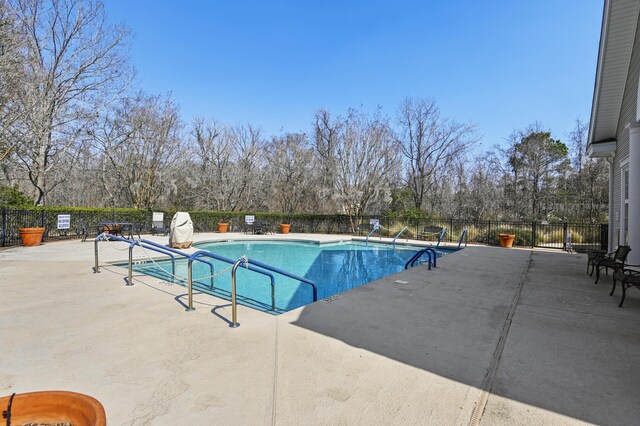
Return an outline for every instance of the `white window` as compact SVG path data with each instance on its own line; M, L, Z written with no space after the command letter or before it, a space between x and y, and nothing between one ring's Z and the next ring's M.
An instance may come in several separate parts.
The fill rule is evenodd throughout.
M622 238L621 245L628 245L628 226L629 204L629 168L628 163L622 167L622 174L621 172L622 179L621 186L622 192L621 201L621 218L620 225L622 233Z

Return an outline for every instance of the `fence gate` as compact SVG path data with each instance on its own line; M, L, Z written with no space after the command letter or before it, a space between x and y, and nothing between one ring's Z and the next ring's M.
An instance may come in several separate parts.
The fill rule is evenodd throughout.
M535 247L559 249L566 250L569 242L568 233L570 231L567 223L551 223L543 221L544 222L532 222L532 245Z
M535 247L560 249L564 250L583 251L587 249L600 248L606 248L608 231L607 225L574 223L552 223L544 222L532 222L532 246Z

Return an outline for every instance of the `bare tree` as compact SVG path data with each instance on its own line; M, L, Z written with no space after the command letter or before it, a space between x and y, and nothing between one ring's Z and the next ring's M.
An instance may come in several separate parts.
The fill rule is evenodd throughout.
M242 126L238 126L233 129L234 143L234 148L237 161L234 170L234 180L236 184L231 210L242 210L251 209L259 205L263 201L258 199L263 190L263 181L260 177L260 172L264 164L265 141L263 137L261 129L251 124Z
M335 189L334 184L337 172L336 153L339 135L342 130L343 122L340 117L332 117L328 110L320 109L316 113L314 119L314 136L313 145L316 150L320 160L319 170L320 174L317 189L318 197L324 201L318 206L321 213L331 213L336 211L337 206L334 201L335 200L334 193Z
M314 154L309 145L306 135L299 133L291 133L273 138L267 150L267 170L271 191L273 210L289 214L306 210L305 203L309 203L313 189L313 174L308 171L313 170Z
M10 0L8 4L15 13L16 27L24 43L21 52L25 77L22 88L14 99L22 113L20 120L10 128L9 136L16 141L14 152L20 167L25 171L34 189L33 201L37 205L46 205L46 196L53 188L66 178L69 174L52 172L64 162L66 167L73 166L78 156L77 152L88 125L95 119L96 113L105 107L124 90L130 80L130 69L123 51L127 34L125 28L108 25L103 6L100 0Z
M231 203L230 198L234 189L234 184L232 177L235 159L235 153L233 147L233 136L227 127L213 119L209 120L198 118L194 120L192 133L196 143L196 156L197 160L199 185L198 198L201 206L207 209L224 210L228 209Z
M344 213L348 214L353 231L359 224L369 202L375 197L390 197L390 182L396 175L399 163L394 144L394 139L386 118L381 117L379 112L370 117L359 111L351 109L340 125L336 127L339 131L335 138L335 145L333 149L335 159L334 194ZM321 152L321 147L317 146L319 139L315 138L316 150Z
M259 128L249 125L231 128L214 120L206 120L198 118L194 121L192 133L196 144L196 158L200 191L198 195L200 204L205 208L212 208L223 211L233 211L250 208L256 204L255 196L262 190L262 180L259 176L264 150L264 142Z
M425 208L426 197L435 182L436 177L449 166L454 159L464 153L468 146L477 140L474 126L442 118L435 102L421 99L406 98L398 109L397 120L399 125L398 144L406 160L407 170L406 183L413 193L415 207L421 209Z
M117 204L117 200L123 200L129 206L136 208L151 208L163 197L167 197L175 192L175 168L181 158L179 154L183 145L180 136L182 126L178 108L170 99L157 96L150 96L140 93L135 97L126 99L111 115L105 117L102 125L99 130L92 134L95 143L101 150L103 157L101 179L106 194Z
M587 141L588 129L589 129L588 124L577 118L575 121L575 127L569 134L569 139L571 142L574 153L573 160L574 166L579 173L582 169L583 162L586 158Z
M595 222L603 220L604 207L608 202L608 177L606 159L591 159L586 156L588 128L588 124L576 118L574 129L568 134L573 150L573 163L575 171L573 176L568 180L567 185L570 189L566 191L573 195L573 216L582 220L587 220Z
M21 46L21 39L16 26L15 11L4 2L0 2L0 164L5 165L5 161L9 156L14 144L13 139L9 137L9 130L20 117L21 112L15 100L24 81L24 74L22 70L20 50Z

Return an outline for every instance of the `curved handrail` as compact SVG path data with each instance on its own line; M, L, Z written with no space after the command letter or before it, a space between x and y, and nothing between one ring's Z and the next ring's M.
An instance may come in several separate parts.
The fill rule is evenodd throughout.
M151 241L142 239L138 241L128 239L103 232L94 239L95 261L94 273L99 273L98 242L104 240L105 237L110 240L124 242L129 244L129 267L127 283L128 286L133 285L132 278L132 267L133 261L132 250L136 245L142 248L145 248L169 256L172 262L172 278L175 277L175 258L174 253L189 258L188 254L179 251ZM211 278L211 289L214 285L214 265L210 262L203 260L200 260L210 266Z
M395 248L396 243L396 239L407 229L410 227L407 225L394 237L393 242L393 247Z
M425 252L428 256L428 269L431 270L431 266L436 267L437 252L431 247L427 247L417 252L407 261L405 265L405 269L415 266L415 264L419 259ZM433 257L432 259L431 253L433 253Z
M110 234L104 232L95 237L94 242L94 248L95 260L94 273L100 273L99 267L98 248L98 242L103 240L106 238L110 240L125 242L129 244L129 250L134 245L135 241L130 240Z
M189 274L188 285L189 301L187 310L194 310L192 300L192 281L191 277L192 267L191 267L193 260L197 260L201 256L209 257L210 258L234 265L237 262L228 258L218 255L206 250L199 250L189 256L189 261L188 268ZM272 306L272 310L276 310L275 303L275 277L269 273L255 268L251 265L252 261L249 261L249 265L244 266L251 271L270 277Z
M379 226L374 226L373 230L368 234L365 240L365 246L369 245L368 244L368 241L371 235L375 232L381 229L380 228Z
M436 267L437 259L437 253L435 249L430 247L429 247L424 250L433 254L433 265L434 269Z
M443 227L442 231L438 239L437 243L435 247L438 248L447 230L446 227Z
M428 256L428 269L431 270L431 253L425 249L419 251L410 258L405 264L405 269L407 269L414 266L416 261L424 254L426 253Z
M266 275L270 276L272 275L252 267L255 266L278 274L283 275L311 286L313 293L313 301L317 302L317 287L316 283L308 279L278 268L253 259L246 258L249 264L248 269ZM236 262L232 260L205 250L201 250L191 255L191 256L200 255L200 253L205 253L203 255L231 264Z
M306 278L297 275L273 266L264 263L253 259L248 259L250 265L255 265L264 269L280 274L309 285L312 287L313 295L313 301L316 302L317 300L317 286L315 282Z
M457 247L459 250L462 243L463 239L468 232L468 230L469 229L465 228L462 233L460 239ZM466 248L466 245L465 246Z
M184 257L188 259L190 255L179 250L145 239L141 239L140 242L165 250L168 252L174 253ZM213 263L202 259L197 259L197 260L210 266L211 275L211 289L214 285L214 277L213 277L215 269Z
M172 283L175 276L175 258L174 254L171 253L151 246L147 246L146 249L167 255L171 258L172 266L172 273L171 271L172 279ZM132 250L135 245L137 245L141 247L144 247L138 242L134 243L136 244L131 244L129 248L130 254L130 264L132 264ZM132 281L127 285L133 285ZM132 276L129 278L132 279Z

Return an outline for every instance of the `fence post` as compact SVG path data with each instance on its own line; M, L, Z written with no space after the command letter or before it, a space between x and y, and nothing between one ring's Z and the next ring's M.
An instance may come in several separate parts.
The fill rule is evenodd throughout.
M566 222L564 223L563 224L563 250L566 251L567 249L567 233L568 227Z
M609 232L608 228L608 224L601 224L600 227L600 240L601 238L600 244L600 248L608 252L609 249L608 244L608 232Z
M449 237L449 242L452 242L453 240L453 233L452 235L453 227L453 218L450 219Z
M3 208L3 212L2 229L2 246L3 248L6 244L7 226L7 213L6 208Z
M45 212L43 209L41 212L41 227L45 227L46 226L45 223L46 218L45 213Z
M531 229L532 227L532 234L531 241L532 247L533 249L536 245L537 235L537 225L536 221L533 221L532 224Z
M491 220L488 221L487 239L487 245L490 245L490 241L491 227Z

